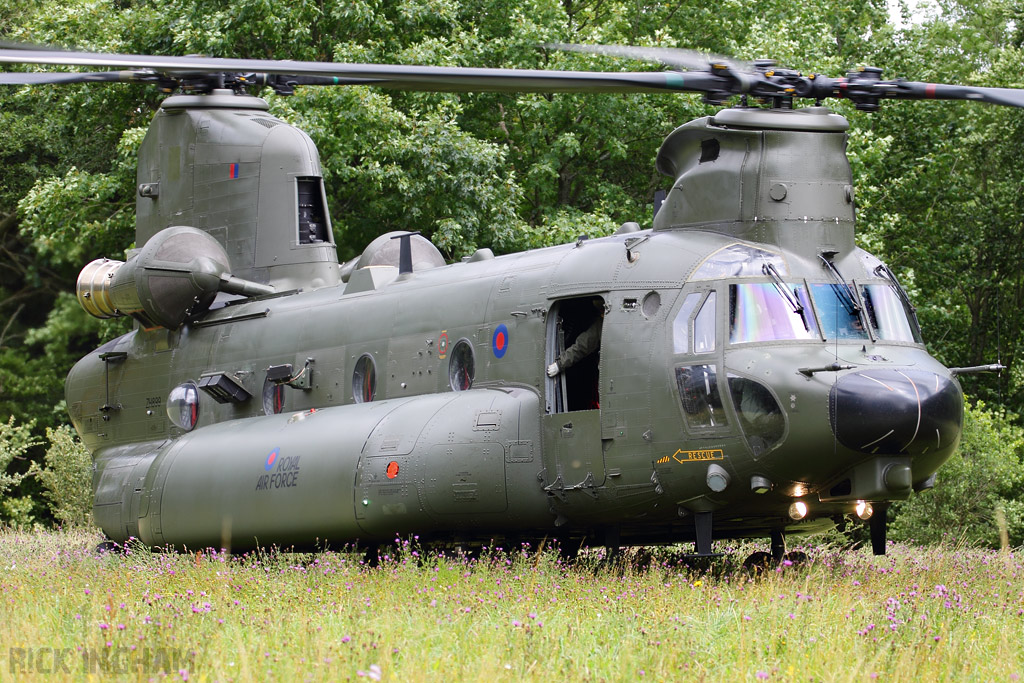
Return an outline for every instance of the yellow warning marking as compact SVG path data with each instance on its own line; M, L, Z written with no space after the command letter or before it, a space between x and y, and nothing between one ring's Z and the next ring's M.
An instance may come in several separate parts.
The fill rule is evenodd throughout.
M686 451L679 449L671 457L680 463L689 462L699 462L717 460L724 460L724 455L723 450L717 449Z
M671 457L669 456L664 456L664 457L656 461L656 464L664 464L668 463L671 459Z

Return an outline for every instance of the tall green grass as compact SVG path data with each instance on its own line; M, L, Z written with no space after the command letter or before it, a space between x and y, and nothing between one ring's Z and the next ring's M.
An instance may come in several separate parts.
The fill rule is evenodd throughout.
M691 569L670 555L609 565L586 558L570 568L553 552L522 548L472 559L421 553L404 543L376 568L368 568L357 554L163 554L135 547L125 554L93 555L98 538L81 532L22 533L0 532L0 679L109 677L204 680L612 680L1016 680L1024 671L1024 556L1019 552L894 546L885 558L827 547L808 547L809 562L752 576L739 566L750 546L705 571Z

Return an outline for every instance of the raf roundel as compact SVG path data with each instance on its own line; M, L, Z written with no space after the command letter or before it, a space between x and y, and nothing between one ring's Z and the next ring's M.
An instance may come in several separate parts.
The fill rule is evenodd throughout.
M280 449L276 447L267 457L265 463L265 470L269 471L272 469L278 458Z
M492 346L495 357L502 358L505 354L509 345L509 335L506 325L501 324L496 327L492 340Z

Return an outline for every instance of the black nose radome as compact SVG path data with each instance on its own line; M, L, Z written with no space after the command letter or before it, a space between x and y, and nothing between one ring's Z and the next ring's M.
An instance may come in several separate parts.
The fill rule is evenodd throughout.
M830 417L832 429L838 441L848 448L864 453L884 455L917 455L952 446L960 435L962 422L963 398L958 385L952 380L927 371L903 369L877 369L849 374L838 379L830 394Z

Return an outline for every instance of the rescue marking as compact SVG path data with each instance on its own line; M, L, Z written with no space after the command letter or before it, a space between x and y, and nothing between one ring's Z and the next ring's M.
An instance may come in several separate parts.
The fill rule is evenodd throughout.
M665 464L669 462L670 462L671 458L670 456L665 456L660 459L656 461L656 464Z
M503 324L499 324L496 328L492 340L492 346L495 357L502 358L505 354L508 348L509 335L507 327Z
M438 355L439 359L445 359L447 354L449 343L449 338L446 330L442 330L439 336L438 343Z
M724 452L720 449L712 449L685 451L678 449L671 457L680 463L689 462L700 462L724 459Z

